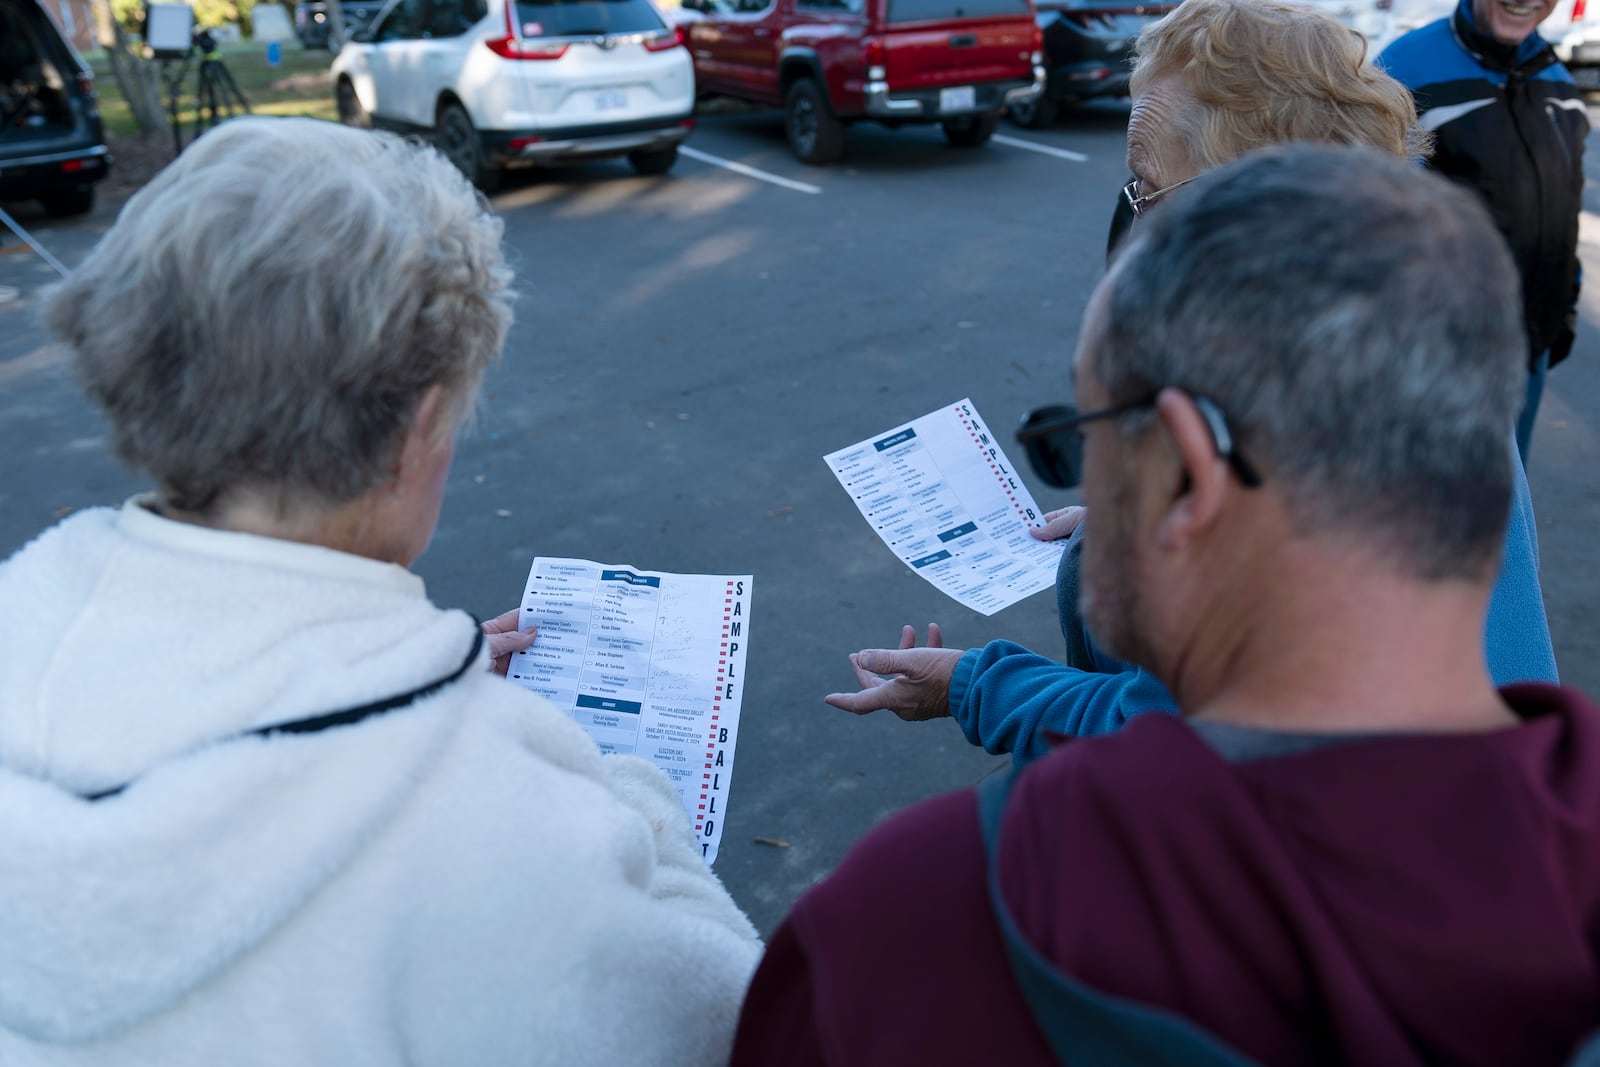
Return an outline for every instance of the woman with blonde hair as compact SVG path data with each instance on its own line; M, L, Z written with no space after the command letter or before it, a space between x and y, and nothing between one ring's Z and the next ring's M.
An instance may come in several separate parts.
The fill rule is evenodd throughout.
M1370 64L1365 39L1324 13L1305 6L1265 0L1189 0L1140 35L1130 86L1133 102L1128 128L1127 155L1132 177L1119 201L1110 244L1114 248L1135 216L1199 174L1263 147L1293 141L1357 145L1421 161L1429 140L1418 124L1411 98L1403 86Z

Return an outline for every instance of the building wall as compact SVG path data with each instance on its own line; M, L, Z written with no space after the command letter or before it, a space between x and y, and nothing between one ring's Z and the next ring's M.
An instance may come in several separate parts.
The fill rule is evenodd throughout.
M97 49L99 44L96 38L94 14L89 0L41 0L42 5L54 18L66 37L78 51L83 52Z

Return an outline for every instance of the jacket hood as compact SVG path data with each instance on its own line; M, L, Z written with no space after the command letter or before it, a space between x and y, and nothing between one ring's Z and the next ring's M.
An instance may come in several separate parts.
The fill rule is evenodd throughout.
M174 1004L288 920L371 839L405 800L448 736L453 717L441 711L450 689L393 714L310 735L238 738L251 729L350 708L422 687L457 670L474 638L471 618L431 606L418 579L403 569L320 548L175 524L130 501L123 509L82 512L44 534L0 567L0 791L0 1024L37 1042L74 1043L114 1034ZM124 786L125 791L96 802L85 797Z
M1022 778L1007 809L999 856L1001 888L1024 936L1063 971L1097 990L1145 1002L1188 1017L1261 1062L1561 1063L1600 1024L1600 711L1577 694L1545 685L1503 690L1525 723L1490 733L1349 740L1288 756L1227 764L1183 720L1167 715L1139 715L1119 735L1069 743Z

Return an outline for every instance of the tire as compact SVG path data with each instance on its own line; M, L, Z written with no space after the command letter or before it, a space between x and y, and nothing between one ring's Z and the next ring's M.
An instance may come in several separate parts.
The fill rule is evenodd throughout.
M629 162L637 174L644 176L664 175L673 168L678 156L678 147L674 145L663 149L634 151L628 155Z
M975 148L986 144L996 131L998 121L996 116L985 115L961 119L946 120L942 125L945 136L950 145L957 148Z
M58 218L78 216L89 213L94 206L95 192L92 185L85 185L66 189L53 191L38 198L47 216Z
M1047 96L1042 95L1033 101L1025 104L1012 104L1009 109L1009 118L1014 124L1027 129L1046 129L1054 126L1059 116L1059 105L1057 101Z
M482 143L466 112L458 103L448 103L441 108L436 119L434 142L436 149L476 186L485 193L491 193L498 187L501 175L499 170L488 166L483 157Z
M362 105L349 78L341 76L335 88L336 105L339 121L343 124L350 127L366 129L372 126L371 116Z
M791 150L800 161L813 165L824 165L837 161L843 153L844 124L832 115L822 89L813 78L801 77L790 86L785 97L785 128Z

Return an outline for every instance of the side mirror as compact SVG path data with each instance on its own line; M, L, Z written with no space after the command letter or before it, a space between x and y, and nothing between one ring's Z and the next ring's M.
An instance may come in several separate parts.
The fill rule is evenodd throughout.
M355 29L349 36L349 40L354 43L371 43L372 39L372 33L370 28L366 27Z

